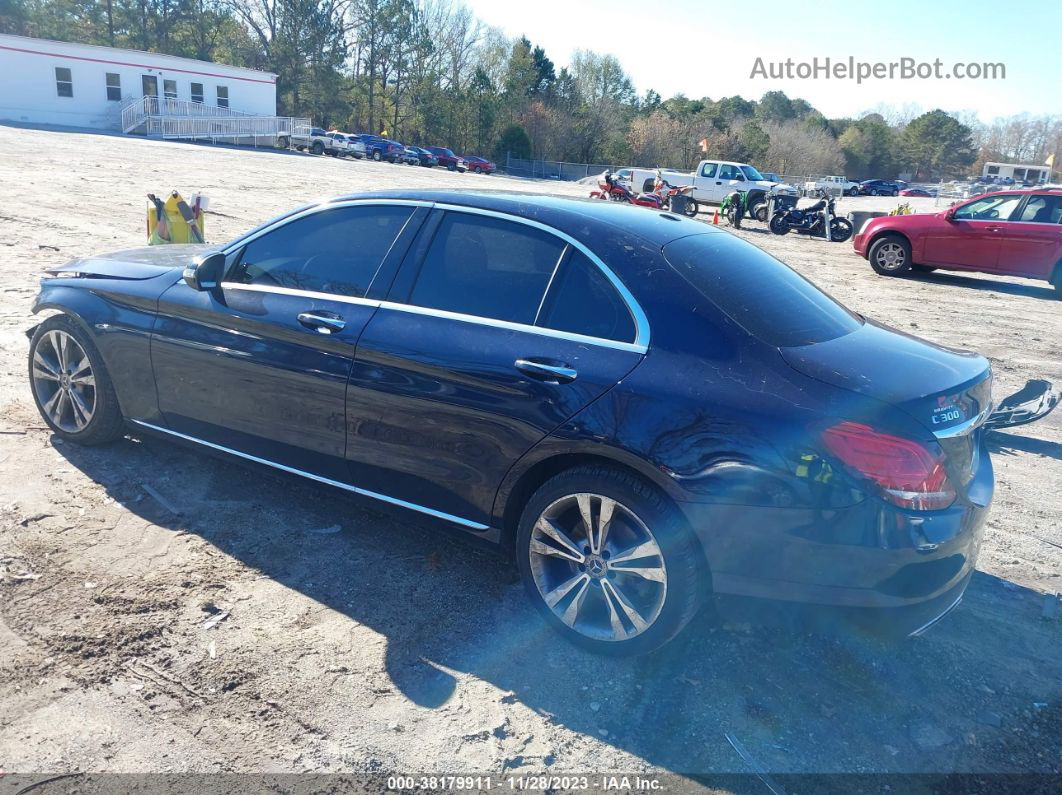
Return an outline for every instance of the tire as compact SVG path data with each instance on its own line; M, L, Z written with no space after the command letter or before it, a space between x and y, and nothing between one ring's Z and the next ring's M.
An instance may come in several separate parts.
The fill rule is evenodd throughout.
M750 205L746 217L762 222L766 220L767 208L767 202L761 200Z
M892 197L896 197L899 195L899 191L895 189L893 189L890 194Z
M380 162L382 158L381 154L379 150L374 150L372 154L372 159L377 162Z
M1062 262L1059 262L1056 266L1051 281L1055 291L1055 297L1061 299L1062 299Z
M911 248L909 242L900 235L886 235L873 242L868 252L868 260L875 272L881 275L896 276L908 272L911 268Z
M455 163L448 163L447 167L449 171L453 172L457 171L457 167Z
M688 217L695 218L699 212L700 208L697 200L691 198L687 198L684 214Z
M323 144L319 141L315 141L311 147L311 152L315 155L319 156L324 153L325 149Z
M607 466L586 465L563 471L542 485L525 505L517 530L516 547L517 563L527 594L549 624L567 640L592 652L613 656L645 654L660 647L681 631L698 611L709 581L698 542L673 504L660 492L636 476ZM586 528L580 518L583 498L594 525L598 523L602 506L611 500L613 507L606 537L595 552L585 532L581 538L571 531ZM621 560L621 555L640 548L645 553ZM549 517L551 532L542 531L541 517ZM561 555L566 547L583 559L582 564L572 555ZM545 594L557 594L552 608ZM641 573L624 573L637 567Z
M289 149L290 145L290 141L288 137L284 136L280 136L276 142L276 148L283 150Z
M844 242L850 239L854 231L853 226L847 219L839 218L831 219L830 230L830 236L831 242Z
M47 319L37 327L31 340L28 361L31 391L40 415L55 434L65 440L86 446L98 445L113 441L123 435L124 421L114 389L101 355L89 334L67 315L57 315Z
M784 220L781 215L776 214L776 215L770 219L769 228L771 232L777 235L786 235L790 230L789 225Z

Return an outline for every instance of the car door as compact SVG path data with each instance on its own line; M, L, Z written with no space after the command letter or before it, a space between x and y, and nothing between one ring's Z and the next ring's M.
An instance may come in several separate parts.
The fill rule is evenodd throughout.
M329 478L346 480L345 391L358 338L378 304L368 292L378 272L387 283L415 227L429 211L416 205L362 202L316 207L261 230L229 252L229 266L218 288L200 292L179 281L162 295L151 350L160 411L171 431L242 453Z
M942 214L928 227L924 237L924 247L920 260L921 264L991 272L996 270L999 261L1004 225L1021 201L1021 194L993 194L956 207L949 220Z
M1046 279L1052 275L1055 265L1062 260L1062 193L1031 195L1010 221L1004 223L998 269L1002 273Z
M723 200L725 194L722 189L722 184L718 174L719 164L715 162L702 162L695 181L696 188L694 192L694 198L700 201L719 203Z
M747 191L748 189L744 175L738 167L733 164L720 164L717 183L721 191L719 200L721 201L727 195L736 190Z
M644 318L618 279L580 244L533 221L451 207L429 220L403 265L390 296L368 324L359 342L347 397L348 453L352 483L365 490L482 530L488 525L495 493L506 471L532 446L622 379L643 358L648 334Z

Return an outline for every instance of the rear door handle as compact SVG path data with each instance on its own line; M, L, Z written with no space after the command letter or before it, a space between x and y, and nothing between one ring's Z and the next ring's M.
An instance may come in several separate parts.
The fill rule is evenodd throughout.
M304 326L315 330L321 334L329 334L343 330L347 323L340 317L334 313L318 312L311 311L298 314L297 319Z
M520 359L514 362L515 368L538 380L557 383L567 383L575 380L578 375L578 371L566 365L558 364L551 364L531 359Z

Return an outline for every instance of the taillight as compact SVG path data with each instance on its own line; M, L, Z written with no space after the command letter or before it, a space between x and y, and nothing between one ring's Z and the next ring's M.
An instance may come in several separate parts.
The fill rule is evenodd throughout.
M823 431L823 440L828 451L857 472L877 485L885 499L900 507L911 510L936 510L949 507L957 496L949 481L942 459L918 442L877 431L866 425L845 421Z

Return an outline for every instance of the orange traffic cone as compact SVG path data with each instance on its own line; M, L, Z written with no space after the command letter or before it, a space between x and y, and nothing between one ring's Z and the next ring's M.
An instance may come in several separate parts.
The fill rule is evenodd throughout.
M713 215L712 224L714 225L718 225L719 223L719 215L718 208L716 208L714 213Z

